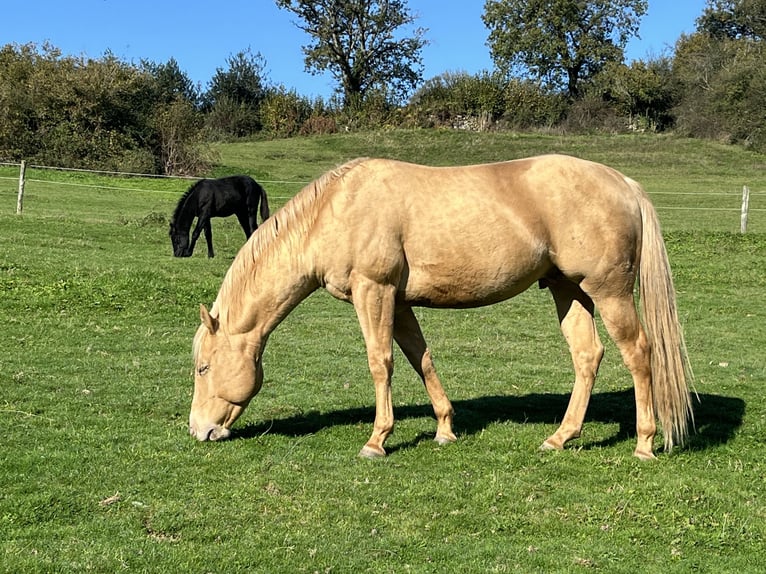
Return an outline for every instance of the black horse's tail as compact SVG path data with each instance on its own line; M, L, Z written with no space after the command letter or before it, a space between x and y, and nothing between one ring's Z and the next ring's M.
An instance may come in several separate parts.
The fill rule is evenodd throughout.
M256 188L260 196L260 215L263 222L270 217L270 213L267 196L265 191L261 185L256 182Z

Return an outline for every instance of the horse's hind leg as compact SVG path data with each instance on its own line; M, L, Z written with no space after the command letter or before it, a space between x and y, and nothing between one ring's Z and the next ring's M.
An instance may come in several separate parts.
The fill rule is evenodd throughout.
M653 404L650 347L645 333L637 314L632 294L595 299L603 321L611 337L619 348L624 362L630 371L633 378L635 392L637 445L634 453L638 458L646 460L654 458L653 449L653 441L656 431L656 422Z
M450 402L436 373L432 358L417 320L411 307L403 307L396 310L394 321L394 338L408 360L423 382L432 403L437 422L437 429L435 439L440 445L455 441L456 437L452 429L452 423L454 411Z
M252 226L252 219L247 212L238 212L236 215L240 225L248 240L257 226L255 227Z
M592 300L575 284L562 278L550 283L549 287L555 301L562 332L569 346L574 366L575 381L568 406L562 422L556 432L545 440L540 448L547 449L562 449L566 442L580 436L596 375L604 352L604 348L598 336L594 318L594 306Z
M258 192L253 192L248 194L246 202L246 210L245 219L247 219L248 226L251 234L257 230L258 226L257 216L258 212L258 207L260 196ZM239 221L242 225L242 220Z

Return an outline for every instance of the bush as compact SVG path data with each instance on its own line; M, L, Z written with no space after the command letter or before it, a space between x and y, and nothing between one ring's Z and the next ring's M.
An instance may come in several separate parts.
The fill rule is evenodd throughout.
M623 120L624 126L636 131L661 131L672 127L675 121L673 109L678 100L678 83L673 75L672 62L669 58L662 57L643 61L634 61L629 66L613 62L609 64L594 78L586 89L586 95L593 99L602 98Z
M558 124L566 114L567 102L563 96L546 91L532 82L516 79L506 80L501 75L483 72L473 76L466 73L445 73L430 80L416 93L411 102L408 117L412 119L421 127L448 127L481 131L496 127L507 129L520 129L548 127Z
M205 115L205 129L211 139L226 140L232 138L239 138L251 135L259 131L261 127L259 112L257 108L245 103L239 103L229 97L220 97Z
M748 39L714 38L705 34L699 33L681 39L677 47L674 69L682 86L682 95L676 110L678 131L686 136L711 138L729 143L740 143L760 151L766 151L766 108L763 104L763 95L766 90L766 69L763 65L765 54L763 41Z
M626 131L627 126L624 118L615 105L596 95L588 94L570 105L566 117L560 126L568 133L583 133L602 132L617 133Z
M302 125L299 132L300 135L321 135L337 133L338 127L336 119L330 115L322 114L324 115L311 115Z
M456 73L448 72L427 81L421 89L416 92L409 104L410 111L408 115L421 127L448 127L479 130L489 129L504 112L504 99L503 95L505 83L499 75L485 72L473 76L464 72Z
M559 124L566 115L567 111L567 102L563 95L548 92L531 82L519 80L512 80L506 85L503 95L503 104L502 127L513 129L523 129L549 127Z
M262 103L260 110L261 125L264 132L271 137L289 137L299 133L303 125L312 114L312 106L310 100L306 97L299 96L295 90L288 91L282 86L269 92Z

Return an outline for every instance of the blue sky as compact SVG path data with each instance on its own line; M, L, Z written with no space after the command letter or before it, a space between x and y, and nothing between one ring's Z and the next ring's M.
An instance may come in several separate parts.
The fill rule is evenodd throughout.
M163 63L174 57L182 70L205 89L218 68L227 68L226 59L247 48L265 58L268 81L298 90L300 95L328 97L335 86L330 76L314 76L304 71L302 48L309 38L293 24L293 14L278 9L271 0L94 0L29 0L4 3L0 45L50 42L66 55L100 57L108 50L124 61L138 62L143 59ZM481 19L485 0L408 0L408 6L419 18L417 24L428 29L426 36L430 43L422 52L425 79L450 71L476 72L493 68L486 42L488 32ZM706 5L706 0L649 0L649 11L642 21L639 39L632 40L627 47L628 60L660 55L671 48L682 33L691 33L695 28L695 21Z

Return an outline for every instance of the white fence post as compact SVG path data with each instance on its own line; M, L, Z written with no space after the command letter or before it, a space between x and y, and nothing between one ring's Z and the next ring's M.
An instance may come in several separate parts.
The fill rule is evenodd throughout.
M741 234L745 234L747 229L750 191L747 186L743 186L742 196L741 219Z
M18 191L16 213L17 215L21 215L23 210L23 199L25 182L25 178L26 164L25 160L21 160Z

